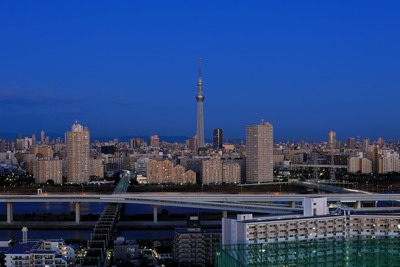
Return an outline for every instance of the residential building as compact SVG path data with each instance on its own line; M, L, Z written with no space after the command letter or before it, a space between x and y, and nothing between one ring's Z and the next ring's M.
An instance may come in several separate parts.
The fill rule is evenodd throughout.
M158 136L156 135L152 135L154 136L150 136L150 146L153 147L160 147L160 140Z
M378 165L379 165L378 169L378 173L379 173L400 172L400 162L399 155L397 152L389 151L384 151L380 156L379 154Z
M213 266L217 246L221 244L221 229L202 229L198 217L194 216L190 218L190 219L186 228L176 228L175 231L173 243L173 256L175 262L175 266L196 266L200 267Z
M210 158L212 159L202 161L202 166L201 174L202 180L202 184L210 185L211 184L222 184L223 179L222 181L223 176L222 171L222 163L220 158Z
M53 151L51 147L52 146L42 145L37 145L35 146L31 146L30 149L30 153L38 157L40 157L44 159L48 160L53 158Z
M147 177L148 183L153 184L159 184L172 183L172 178L173 162L168 160L159 161L155 160L152 160L148 163L147 168Z
M352 214L346 212L342 215L329 215L326 198L305 198L304 214L300 215L270 216L253 218L253 214L239 214L236 219L223 218L222 227L222 245L237 244L252 244L282 242L302 240L326 240L350 238L359 238L366 237L370 238L387 237L400 237L400 216L396 215L384 215L370 214L366 215Z
M330 130L328 134L328 145L329 149L336 149L337 147L337 145L336 132L335 132L331 130Z
M104 178L104 168L103 159L98 159L90 158L89 161L89 176L94 176L98 178Z
M231 161L225 161L225 159L222 163L222 182L226 184L240 184L241 182L241 168L239 163Z
M258 183L269 182L273 181L273 128L271 124L267 122L263 122L259 125L251 126L246 126L246 183Z
M49 180L53 180L55 184L61 184L63 183L62 178L62 160L54 159L40 159L33 162L33 177L35 178L35 182L39 184L45 183Z
M348 158L348 170L346 170L350 173L358 173L356 172L365 173L371 173L372 171L372 161L368 159L363 157L363 153L361 151L357 156L353 156Z
M75 250L70 246L66 245L63 239L49 240L30 240L26 238L28 229L24 226L23 231L25 231L24 238L11 247L4 253L5 259L5 267L21 267L23 266L40 267L52 266L57 267L66 267L71 265L75 260Z
M185 184L189 183L192 184L196 183L196 175L192 170L185 171L184 167L180 165L173 166L173 162L169 160L158 161L156 160L151 160L147 165L147 182L151 184L165 184L169 183L174 184Z
M89 149L90 141L90 133L88 128L81 125L77 123L72 125L72 130L66 133L66 150L67 152L66 157L67 179L67 183L85 183L89 181L89 161L90 153Z

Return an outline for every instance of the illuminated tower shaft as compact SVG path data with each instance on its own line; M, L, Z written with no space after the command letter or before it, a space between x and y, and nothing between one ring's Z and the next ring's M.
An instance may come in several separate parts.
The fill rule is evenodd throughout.
M205 147L204 136L204 126L203 111L203 107L204 97L202 93L202 83L201 62L201 58L199 58L199 67L198 88L198 95L196 96L197 104L197 131L196 131L198 146L200 148Z

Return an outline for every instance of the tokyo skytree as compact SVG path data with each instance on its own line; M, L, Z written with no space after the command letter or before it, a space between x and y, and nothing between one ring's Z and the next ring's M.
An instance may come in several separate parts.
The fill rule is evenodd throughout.
M198 87L198 93L196 97L197 105L197 129L196 134L197 136L198 148L202 148L205 147L204 136L204 126L203 111L203 107L204 97L202 91L202 68L201 64L202 60L200 56L199 61L199 66Z

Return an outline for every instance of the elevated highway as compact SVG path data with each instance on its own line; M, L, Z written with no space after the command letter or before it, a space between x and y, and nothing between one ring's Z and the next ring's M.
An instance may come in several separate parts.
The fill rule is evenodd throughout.
M302 203L305 197L326 197L328 201L337 202L355 202L360 203L366 201L400 201L400 194L377 194L347 189L347 193L337 194L276 194L218 194L196 193L124 193L104 195L105 194L64 194L60 195L56 194L38 195L2 195L0 199L0 203L6 203L7 207L7 222L12 223L12 204L16 202L64 202L75 203L76 207L76 222L80 223L79 203L86 202L117 203L153 205L154 209L154 222L157 222L157 206L169 206L184 207L217 210L223 211L225 216L227 211L248 212L252 212L268 214L302 213L303 209L298 203ZM287 203L287 205L282 204Z

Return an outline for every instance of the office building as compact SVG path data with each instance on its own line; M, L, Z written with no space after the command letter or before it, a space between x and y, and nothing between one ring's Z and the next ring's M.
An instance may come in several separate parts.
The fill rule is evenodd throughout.
M267 122L263 122L259 125L251 126L246 126L246 154L247 152L246 161L246 183L254 183L273 182L273 128L271 124Z
M66 132L66 163L67 173L66 171L67 179L66 183L71 183L75 184L80 183L85 183L89 181L89 161L90 153L89 149L90 143L90 133L88 128L81 125L77 123L72 125L72 129L70 132Z
M223 147L223 133L222 129L218 128L213 130L213 147L215 150L224 148Z

